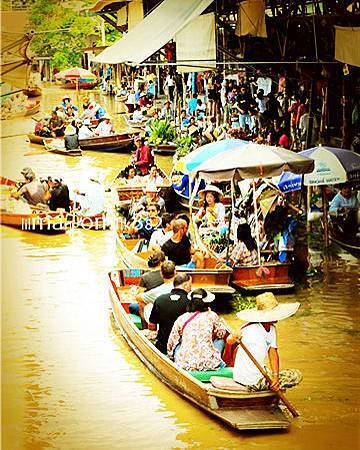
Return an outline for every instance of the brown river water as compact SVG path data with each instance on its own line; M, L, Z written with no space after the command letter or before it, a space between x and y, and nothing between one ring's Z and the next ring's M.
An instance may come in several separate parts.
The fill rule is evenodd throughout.
M294 293L280 296L283 301L299 300L302 306L296 316L278 324L279 348L282 367L298 367L303 373L304 379L298 387L287 392L287 396L301 413L285 433L237 433L217 422L167 388L149 372L128 347L114 324L108 299L106 275L117 263L114 237L111 231L70 230L66 235L46 236L2 227L2 446L3 450L22 449L225 449L271 449L284 450L313 449L359 449L359 374L359 261L341 250L323 260L324 277L320 279L310 278L307 286L298 287ZM44 152L41 147L27 143L25 134L33 129L34 122L30 119L2 121L2 175L17 179L23 166L31 166L39 176L61 175L66 182L76 182L90 169L99 169L108 183L129 158L128 154L86 152L82 158L69 158ZM47 111L60 100L63 91L48 87L42 110ZM171 158L159 157L158 164L168 172L171 167ZM234 314L226 314L226 318L234 329L239 324ZM121 127L121 115L116 115L116 123Z

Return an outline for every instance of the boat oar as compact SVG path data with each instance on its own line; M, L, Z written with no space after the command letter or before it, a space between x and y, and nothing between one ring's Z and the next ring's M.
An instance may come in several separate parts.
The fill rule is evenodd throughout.
M266 373L264 369L254 357L240 338L239 341L238 339L239 344L247 355L257 368L269 384L270 386L272 382L272 380L268 374ZM277 390L276 393L280 399L291 413L293 417L298 417L299 413L297 411L287 398L286 398L284 394L281 390Z

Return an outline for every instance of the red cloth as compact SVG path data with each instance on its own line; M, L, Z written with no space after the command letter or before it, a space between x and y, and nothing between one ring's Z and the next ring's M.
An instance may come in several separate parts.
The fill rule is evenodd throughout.
M287 135L285 133L280 136L278 143L279 146L285 148L285 149L289 149L290 147L290 141Z
M153 155L151 149L146 145L142 146L136 150L136 155L135 153L136 160L135 164L139 169L141 171L142 175L144 175L148 174L149 165L150 167L154 162L154 160Z

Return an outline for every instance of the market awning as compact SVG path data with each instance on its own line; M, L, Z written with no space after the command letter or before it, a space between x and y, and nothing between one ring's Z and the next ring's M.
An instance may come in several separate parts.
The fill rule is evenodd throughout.
M98 55L95 59L96 62L112 64L127 62L133 64L139 64L145 60L161 48L168 42L184 27L194 18L198 16L211 4L213 0L164 0L158 7L147 16L137 25L117 42Z

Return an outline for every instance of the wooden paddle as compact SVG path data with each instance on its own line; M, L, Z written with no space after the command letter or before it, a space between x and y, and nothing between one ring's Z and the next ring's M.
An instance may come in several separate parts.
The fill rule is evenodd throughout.
M262 375L271 386L272 380L268 374L266 373L264 369L254 357L242 341L240 337L238 341L241 347L257 368L261 373ZM290 412L294 418L299 416L299 414L297 411L287 398L285 397L284 393L280 390L275 392Z

